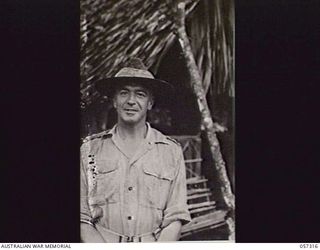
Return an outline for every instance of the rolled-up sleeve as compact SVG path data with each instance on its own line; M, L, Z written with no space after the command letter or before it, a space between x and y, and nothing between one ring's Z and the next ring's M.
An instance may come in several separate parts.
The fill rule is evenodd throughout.
M86 171L85 166L84 157L85 152L85 148L84 144L81 148L80 152L81 156L80 161L80 207L80 221L86 223L91 224L92 219L91 214L88 203L88 184Z
M172 183L168 199L166 208L164 211L164 219L162 225L163 228L167 226L173 222L178 220L182 222L182 225L186 224L191 221L190 213L189 213L187 205L187 197L186 176L186 172L185 165L181 148L179 147L176 164L178 165L177 173Z

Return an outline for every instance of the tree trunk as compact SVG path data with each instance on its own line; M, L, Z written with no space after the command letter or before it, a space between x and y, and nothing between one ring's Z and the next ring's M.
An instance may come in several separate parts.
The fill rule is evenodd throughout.
M202 85L201 77L195 61L194 56L192 52L190 43L186 32L185 23L185 2L180 2L177 6L177 11L175 20L176 26L176 31L183 53L190 74L192 87L193 91L197 97L197 101L201 115L202 121L202 126L204 127L208 140L210 147L211 152L215 163L215 167L222 185L221 188L223 198L225 203L229 210L229 218L227 219L227 223L229 227L229 239L234 240L234 210L235 206L234 201L234 196L231 189L230 182L227 175L225 163L221 154L219 142L216 135L217 129L213 121L209 107L206 99L206 95Z

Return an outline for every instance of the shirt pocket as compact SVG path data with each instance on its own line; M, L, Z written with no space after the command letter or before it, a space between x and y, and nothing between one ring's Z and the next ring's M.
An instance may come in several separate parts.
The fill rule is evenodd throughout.
M97 161L97 182L96 193L97 197L103 197L106 203L115 203L119 202L119 165L117 160L116 160L101 159Z
M142 204L148 207L155 208L161 210L165 209L168 198L170 194L170 188L172 183L174 179L174 171L173 167L167 166L163 166L160 164L154 163L152 164L143 166L143 184L144 188L143 189L145 195L143 201L142 199Z

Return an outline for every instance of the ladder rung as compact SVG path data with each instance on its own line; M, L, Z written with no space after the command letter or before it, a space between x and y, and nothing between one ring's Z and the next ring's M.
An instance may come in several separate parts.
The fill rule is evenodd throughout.
M213 205L217 202L213 201L207 201L205 202L192 204L188 205L188 209L190 210L192 209L204 207Z
M194 230L190 230L184 231L181 233L181 238L179 239L182 239L186 237L187 236L191 235L196 232L200 232L208 230L217 228L222 226L226 224L226 223L227 222L223 221L221 222L220 222L216 224L206 227L202 227L197 230L198 229Z
M197 217L193 219L190 223L182 227L182 233L185 232L193 230L195 230L213 225L224 221L224 218L227 212L222 210L218 210L214 212L206 215Z
M200 158L196 159L187 159L183 161L186 163L191 163L202 162L202 159Z
M187 190L187 194L190 195L197 193L207 192L211 190L208 188L200 188L198 189L191 189Z
M205 179L200 179L197 177L193 178L187 179L186 183L192 185L192 184L196 184L201 183L209 181L208 180L204 178Z
M213 209L217 208L216 207L215 205L211 205L211 206L204 207L191 210L190 212L191 214L207 211Z
M213 194L209 192L209 193L194 194L187 197L188 200L195 199L203 197L208 197L208 198Z

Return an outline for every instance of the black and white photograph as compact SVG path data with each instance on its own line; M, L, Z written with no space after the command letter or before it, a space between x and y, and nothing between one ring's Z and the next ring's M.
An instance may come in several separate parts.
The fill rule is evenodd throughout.
M163 1L123 0L80 0L80 23L81 131L80 168L81 176L80 229L82 242L133 242L214 241L235 242L235 227L234 101L235 97L234 58L234 0L167 0Z
M302 249L319 247L319 149L319 125L317 117L319 112L319 18L320 2L315 0L270 1L194 0L33 0L26 1L4 0L0 2L1 63L0 105L1 109L0 152L1 179L0 184L1 210L0 235L1 248L95 248L150 248L257 249L261 248Z

